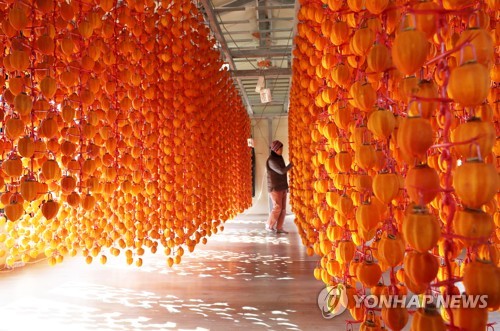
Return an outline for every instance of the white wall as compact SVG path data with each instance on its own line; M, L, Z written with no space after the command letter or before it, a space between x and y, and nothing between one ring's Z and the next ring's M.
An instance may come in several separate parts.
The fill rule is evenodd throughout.
M253 205L244 212L247 214L267 214L269 211L269 199L267 189L267 185L266 162L269 155L269 145L274 140L280 140L284 145L283 156L286 164L289 164L288 151L288 117L278 117L270 119L265 118L252 120L252 135L254 140L256 163L256 169L255 196L253 199ZM291 213L290 205L288 201L287 206L287 213ZM269 122L271 122L271 139L270 137Z

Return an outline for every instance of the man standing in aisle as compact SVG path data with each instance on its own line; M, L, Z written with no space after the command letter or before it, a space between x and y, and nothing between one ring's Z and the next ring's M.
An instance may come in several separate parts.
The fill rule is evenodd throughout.
M272 201L273 206L268 219L266 227L267 231L272 232L276 231L279 234L287 234L288 232L283 229L283 226L286 213L286 203L288 187L287 172L292 168L293 164L291 163L286 166L282 156L283 150L283 143L278 140L274 140L271 145L271 153L266 163L267 173L268 191Z

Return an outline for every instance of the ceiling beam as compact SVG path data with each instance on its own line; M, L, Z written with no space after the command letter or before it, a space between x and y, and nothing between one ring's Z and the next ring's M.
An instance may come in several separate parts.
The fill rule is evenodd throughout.
M251 0L238 0L231 2L223 6L230 7L234 7L243 6L253 1Z
M223 5L223 7L234 7L243 6L251 2L253 2L253 0L236 0L234 1L226 3L228 4ZM277 2L281 4L289 4L295 2L292 0L275 0L275 2Z
M276 29L272 29L266 28L268 29L261 29L257 32L259 32L262 34L267 34L275 32L286 32L290 33L290 29L284 28ZM248 30L240 30L238 31L226 31L223 33L231 35L250 34L252 32ZM259 23L259 25L267 23L267 24L271 22L267 21L261 21L261 23ZM266 37L261 37L260 40L264 40L265 38Z
M234 43L235 44L249 42L254 42L258 39L254 38L248 38L246 39L232 39L228 41L227 40L228 44ZM282 40L288 40L291 38L288 36L279 37L273 36L273 37L273 41ZM243 47L238 48L241 49L245 47Z
M267 83L267 87L270 88L273 93L285 94L286 90L289 87L279 86L275 86L273 83L273 79L268 79ZM258 94L258 92L255 92L255 85L246 85L247 89L251 91L247 91L247 93L250 95L252 93Z
M289 85L288 78L290 77L285 77L282 79L280 79L280 77L271 77L270 79L272 78L273 86L274 87L287 88ZM242 79L244 86L250 86L250 87L254 86L254 79L250 77L251 78L246 78L242 77Z
M292 35L291 36L292 40L294 39L297 33L298 15L301 5L300 6L299 0L295 0L294 9L295 13L293 23ZM290 100L290 91L292 84L292 76L290 75L289 81L289 85L286 98L286 102L284 106L284 111L288 113L289 112ZM293 51L292 54L290 58L289 59L289 63L291 63L293 55ZM295 48L295 43L294 46Z
M291 56L291 46L286 46L284 47L260 48L251 49L243 50L234 49L230 49L231 54L233 58L245 58L278 57Z
M225 61L227 62L232 72L237 68L236 67L231 54L228 47L225 39L223 35L214 10L212 5L211 0L199 0L203 7L206 15L208 19L211 30L214 34L216 39L220 45ZM253 114L252 106L249 100L245 90L242 83L240 79L237 79L237 83L239 87L240 92L249 114Z
M259 43L260 47L270 46L270 41L268 37L270 36L270 32L269 32L271 25L269 21L266 20L272 17L268 15L268 11L264 8L267 4L267 0L256 0L256 17L258 21L258 32L260 36Z
M287 90L285 89L281 89L273 87L271 88L270 86L270 89L273 95L274 97L274 95L279 96L277 95L285 97L287 93L286 94ZM252 95L260 95L260 94L256 92L252 93L248 92L250 100ZM250 86L249 89L251 88ZM269 85L271 85L270 83ZM254 89L253 91L255 91Z
M239 7L217 7L213 9L215 13L219 13L235 11L244 11L248 8L247 7L241 6ZM288 4L290 5L280 5L268 6L264 6L261 8L256 8L257 10L261 9L266 10L281 9L279 10L286 9L293 9L295 8L293 4Z
M280 112L281 113L272 112L274 113L266 113L255 115L257 114L252 115L251 118L254 119L259 119L276 118L281 117L286 118L288 117L288 113L284 113Z
M282 92L279 94L272 92L272 101L273 101L272 105L282 105L285 103L285 99L286 95ZM265 105L261 103L260 95L256 93L255 93L251 95L250 96L250 103L254 106L253 108L255 111L255 106L261 105ZM279 100L282 100L278 102L275 102Z
M270 68L272 69L261 70L257 69L253 70L233 70L232 72L233 78L257 78L263 76L267 78L288 77L292 74L291 68Z
M270 102L266 103L263 103L259 100L251 100L252 105L259 107L260 106L264 107L267 106L282 106L284 104L283 102L275 101L274 100Z
M272 90L281 92L289 90L288 89L288 85L284 86L285 85L277 85L273 82L272 86ZM250 90L250 89L255 88L255 83L251 84L245 84L245 87ZM248 93L250 93L249 91Z
M258 19L254 21L259 22L263 22L282 21L293 22L294 17L285 17L281 18L273 17L275 18L265 19ZM251 22L250 20L225 20L222 22L224 25L235 24L247 24ZM289 31L288 28L287 31Z
M258 22L264 22L268 21L271 22L280 21L284 21L293 22L294 17L280 17L282 18L276 17L271 17L273 18L263 19L257 19Z

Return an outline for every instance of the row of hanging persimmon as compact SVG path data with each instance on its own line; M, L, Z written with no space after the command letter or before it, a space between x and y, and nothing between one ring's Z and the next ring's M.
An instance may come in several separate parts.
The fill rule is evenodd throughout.
M1 0L0 5L0 41L3 46L0 52L0 148L2 165L0 174L1 204L4 214L0 219L0 253L9 267L19 260L27 262L45 255L51 265L62 261L65 255L83 254L89 264L95 258L104 263L110 255L125 255L127 263L141 265L145 248L155 252L160 248L166 252L168 265L180 262L185 249L191 251L219 228L224 221L251 204L250 155L245 142L250 133L250 122L228 71L221 68L223 63L214 47L215 42L195 4L190 1L83 0L64 1L42 0ZM207 164L218 171L207 170Z
M301 1L294 55L289 127L291 160L295 163L291 176L291 199L302 241L309 253L321 256L313 275L328 286L347 285L348 307L353 318L347 324L360 323L360 330L403 329L408 322L410 312L404 306L374 310L354 306L353 294L370 294L378 295L433 294L451 295L460 293L457 283L461 282L468 295L489 295L487 308L436 309L430 305L414 311L411 330L485 330L488 324L488 312L497 311L500 304L498 173L500 149L499 103L500 65L499 60L500 27L498 23L499 1L454 1L325 0Z

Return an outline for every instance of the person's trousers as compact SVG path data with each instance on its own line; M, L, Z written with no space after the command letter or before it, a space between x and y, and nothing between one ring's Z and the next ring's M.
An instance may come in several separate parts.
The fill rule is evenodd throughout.
M269 215L267 223L268 228L271 229L283 230L283 226L286 213L286 208L287 190L277 191L273 190L273 191L269 193L272 201L273 207Z

